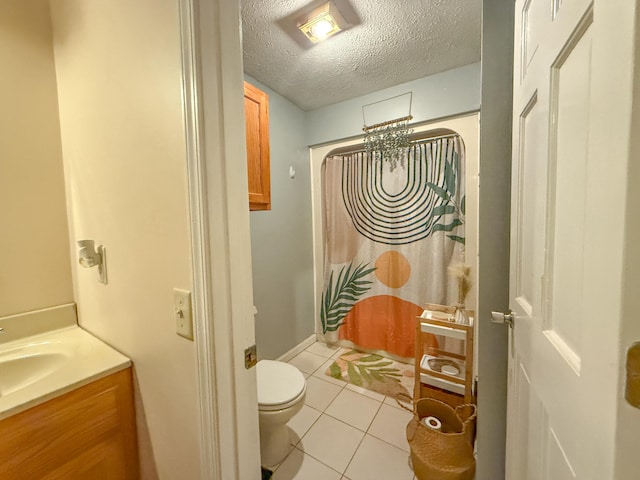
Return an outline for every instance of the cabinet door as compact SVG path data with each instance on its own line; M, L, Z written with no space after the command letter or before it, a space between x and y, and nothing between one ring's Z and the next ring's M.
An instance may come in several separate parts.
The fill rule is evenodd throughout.
M125 456L123 453L119 437L108 437L104 442L100 443L89 449L79 451L77 455L64 464L52 468L46 475L42 477L42 480L86 480L90 479L101 480L120 480L138 478L133 473L127 470L127 465Z
M136 437L131 368L128 368L0 421L0 480L137 480L139 476L137 442Z
M270 210L271 206L270 195L270 166L269 143L269 123L268 94L245 82L244 87L244 99L246 134L246 144L248 168L248 185L250 210Z

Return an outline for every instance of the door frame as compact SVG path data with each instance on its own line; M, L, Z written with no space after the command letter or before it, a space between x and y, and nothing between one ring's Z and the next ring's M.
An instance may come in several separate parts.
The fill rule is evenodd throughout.
M478 454L476 478L480 480L505 478L507 363L508 337L506 327L490 323L492 309L507 311L509 304L509 272L511 149L513 49L515 2L511 1L506 6L504 0L483 0L482 15L482 32L480 142L479 226L478 313L478 370L480 379L477 399L479 420L477 431L477 444Z
M239 274L245 281L232 288L230 281L238 265L231 271L223 246L237 246L249 242L248 212L246 227L230 229L227 204L222 190L234 193L245 201L246 183L237 176L246 174L244 162L232 162L224 148L212 152L202 144L217 145L222 137L231 145L244 149L244 121L234 117L234 113L242 112L242 75L239 3L222 1L180 0L185 122L187 141L194 284L194 306L201 422L200 428L202 476L207 479L230 479L253 478L259 463L259 451L255 375L245 380L233 374L239 370L233 359L241 358L229 348L232 343L237 351L243 346L239 339L233 337L236 325L253 322L247 299L252 298L250 261L243 265ZM488 430L480 425L478 431L486 461L478 461L479 478L498 478L490 474L504 468L504 431L494 425ZM510 99L486 101L484 89L480 135L481 155L486 148L484 138L502 138L502 123L510 128ZM487 292L502 291L508 306L508 284L491 274L493 267L481 261L479 270L479 311L496 307L494 299L487 297ZM498 326L485 333L480 322L480 351L494 352L506 348L506 338ZM511 76L504 72L512 58L507 55L508 64L497 70L483 69L483 83L490 74L497 96L511 89ZM206 196L208 186L206 172L222 172L235 168L235 179L217 178L216 203ZM507 26L489 39L489 49L511 44L512 27ZM238 430L236 420L241 407L236 391L250 392L243 405L248 417L244 432ZM510 142L508 138L503 144L491 147L501 152L493 167L499 169L510 161ZM480 248L485 254L489 247L496 257L505 252L492 241L483 244L483 230L480 226ZM494 404L496 392L492 389L480 393L479 403ZM504 115L502 122L492 120L492 131L483 132L489 104L494 120ZM219 266L219 290L212 283L212 263ZM480 356L479 370L493 371L494 364ZM213 331L224 332L231 342L214 342ZM506 11L500 0L485 0L484 4L495 5L497 12ZM216 242L209 238L209 224L216 224ZM480 185L480 198L490 187L489 178ZM234 299L241 312L228 304L233 289ZM494 408L498 424L504 424L504 417ZM503 212L508 212L508 191L505 204L503 200ZM494 210L490 213L496 219L505 217ZM500 385L499 372L494 372L495 382ZM240 249L250 259L250 248ZM211 119L209 128L205 131L205 119ZM221 445L220 438L233 439ZM483 271L491 275L483 278ZM241 437L249 443L241 444Z
M246 156L243 98L243 77L239 2L221 0L179 0L183 111L185 128L193 277L193 306L197 365L194 369L197 376L199 396L201 479L236 480L260 477L258 416L255 369L244 369L244 349L255 343L252 307L253 302L247 176Z
M255 372L241 365L242 349L254 343L249 230L247 200L246 163L234 161L239 157L244 158L244 119L242 115L242 57L240 33L240 9L238 1L212 0L179 0L183 73L183 89L193 260L195 330L200 409L201 472L204 479L234 479L255 478L259 468L259 445ZM479 248L481 252L479 270L479 351L490 352L490 358L480 353L479 370L490 373L491 379L479 393L479 409L485 420L478 427L478 442L483 445L478 464L478 478L501 478L493 474L504 469L504 412L496 402L496 391L506 390L506 376L495 370L494 356L506 356L506 332L499 326L487 325L488 311L508 302L508 275L502 278L496 268L496 261L508 272L508 258L504 258L504 245L508 245L508 225L504 232L504 218L508 218L509 182L502 182L503 177L509 177L510 137L503 133L511 129L511 55L499 55L503 45L512 45L513 11L504 8L503 0L483 0L483 58L480 157L496 154L491 163L481 160ZM493 34L485 36L488 20ZM502 173L493 177L489 171ZM484 196L492 192L490 201ZM229 258L234 258L232 270Z
M255 371L245 369L241 361L243 348L254 343L248 212L246 208L246 163L233 160L244 155L244 123L242 116L242 56L240 34L240 10L238 1L212 0L179 0L183 62L183 92L187 153L193 259L195 331L198 364L197 371L200 395L202 479L231 479L254 478L259 469L259 451ZM504 254L509 241L508 226L510 143L511 113L511 80L513 55L504 55L504 48L512 48L513 11L500 0L483 0L482 75L482 98L480 144L480 209L479 324L480 348L479 369L491 374L491 381L485 376L478 400L483 421L478 426L479 457L477 475L479 479L504 477L504 402L495 404L492 382L499 391L506 382L506 371L492 370L490 356L506 356L506 330L488 323L490 310L508 306L508 260ZM620 448L615 462L618 469L637 461L625 439L635 433L640 422L637 412L619 400L617 444ZM625 256L637 268L639 261L637 241L640 236L640 221L628 212L625 233ZM639 268L626 270L622 305L626 313L635 313L634 296L640 281ZM619 339L621 354L632 338L640 335L635 316L628 315ZM629 164L627 186L636 185L640 177L640 167ZM621 0L615 0L640 21L637 0L630 6ZM640 197L632 188L628 188L628 205ZM640 153L640 140L634 140L630 146L633 155ZM633 104L634 125L640 124L637 105Z

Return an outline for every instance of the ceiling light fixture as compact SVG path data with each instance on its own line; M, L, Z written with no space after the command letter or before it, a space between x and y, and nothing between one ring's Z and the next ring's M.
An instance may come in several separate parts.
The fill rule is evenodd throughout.
M329 1L316 8L298 22L298 27L312 43L316 43L325 39L343 30L347 25L344 19L333 2Z

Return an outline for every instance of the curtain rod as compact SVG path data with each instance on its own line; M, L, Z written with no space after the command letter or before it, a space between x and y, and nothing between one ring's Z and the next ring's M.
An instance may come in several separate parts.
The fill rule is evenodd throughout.
M368 126L365 125L362 130L366 132L373 130L377 128L402 122L407 121L407 122L413 119L414 118L410 115L403 117L383 122Z
M415 134L410 135L410 139L416 143L427 143L441 139L459 137L460 135L454 132L450 133L446 133L438 135L425 137L420 136L426 132L413 133ZM363 142L359 144L353 145L336 149L336 150L330 152L325 156L327 157L335 155L354 154L357 153L365 152L364 146Z

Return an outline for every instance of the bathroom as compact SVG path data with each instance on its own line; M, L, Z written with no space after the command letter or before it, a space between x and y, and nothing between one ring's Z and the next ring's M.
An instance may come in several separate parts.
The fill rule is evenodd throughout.
M22 208L2 212L4 224L16 226L3 239L1 317L75 302L81 326L134 360L137 420L142 478L199 478L201 460L198 420L202 408L199 402L198 352L194 343L176 335L172 289L196 290L190 222L188 151L182 105L180 21L174 4L111 2L109 6L94 3L54 0L30 2L23 12L16 1L3 2L2 45L14 36L29 35L27 44L41 46L42 71L24 72L24 77L3 87L5 105L12 98L11 119L23 131L11 132L12 148L23 156L14 164L2 166L3 204ZM300 241L279 252L284 261L255 254L260 245L279 246L275 231L300 238L289 222L299 220L303 238L312 243L311 217L310 178L307 146L357 134L353 127L312 139L307 136L323 113L302 121L304 113L283 102L287 118L298 120L288 126L298 138L294 152L273 152L273 193L300 195L303 201L286 203L277 222L265 215L251 214L254 285L284 281L288 284L269 299L256 288L254 302L258 308L256 334L259 356L276 358L313 335L313 250ZM78 266L76 240L93 239L107 249L108 285L100 284L97 271ZM478 110L480 71L478 63L465 72L476 83L471 98L463 94L454 114ZM295 263L293 274L274 277L272 273ZM39 131L49 136L49 144L29 141ZM432 119L452 115L452 111L432 112ZM295 323L269 324L265 318L275 323L294 318ZM34 119L41 108L42 122ZM288 176L292 165L296 176ZM259 222L270 223L270 230Z
M405 460L408 445L403 438L403 430L411 417L387 397L366 398L368 391L353 392L325 374L339 350L312 344L318 336L323 340L319 311L324 278L323 252L322 167L325 156L334 150L361 143L363 106L388 99L386 112L404 108L395 118L411 113L415 132L423 135L448 129L461 134L466 151L467 231L466 254L476 276L477 224L477 188L480 92L479 31L476 40L476 49L468 63L419 79L341 101L330 101L344 94L336 87L317 84L335 82L330 68L320 62L333 56L331 49L315 55L320 65L311 65L302 59L290 66L285 60L279 62L278 44L285 50L286 40L272 30L279 19L295 10L289 5L272 6L265 12L266 2L243 2L243 32L246 82L269 94L271 209L250 212L254 303L257 307L256 336L259 358L289 360L307 376L307 403L289 424L295 428L296 447L281 466L276 465L274 478L330 478L338 472L349 478L367 478L372 472L362 470L362 458L384 478L394 471L398 478L412 477ZM279 76L273 72L296 72L311 70L306 77L292 73ZM409 25L409 19L398 14L397 22ZM475 305L475 286L469 297L469 305ZM306 89L292 91L296 84L310 84ZM268 81L288 99L260 80ZM378 465L372 458L384 458L383 465ZM416 275L426 274L415 265ZM323 92L312 97L314 89ZM268 47L261 47L269 37Z

